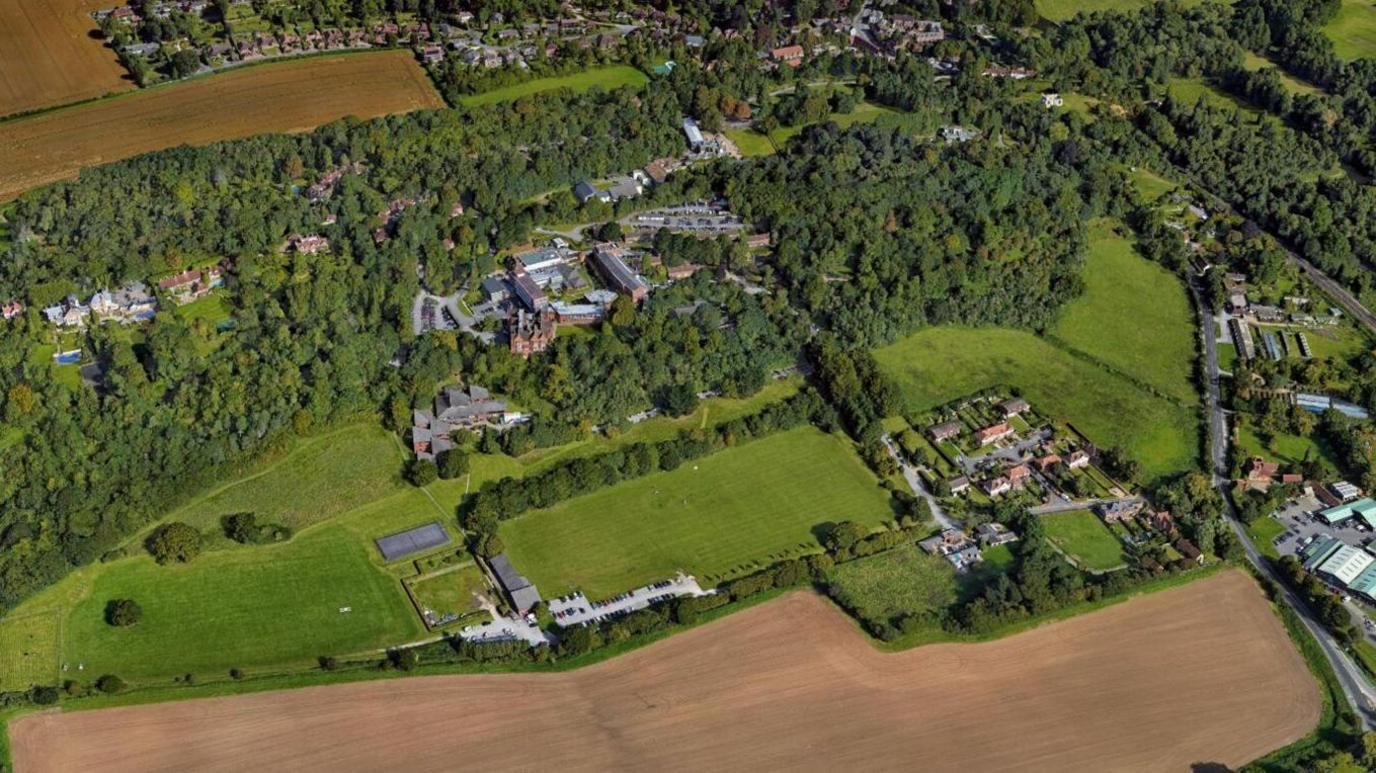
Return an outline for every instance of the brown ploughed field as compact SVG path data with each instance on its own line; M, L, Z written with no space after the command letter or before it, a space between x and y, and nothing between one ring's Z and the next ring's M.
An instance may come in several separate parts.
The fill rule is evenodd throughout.
M390 770L443 771L468 769L691 770L921 770L1181 771L1200 761L1239 765L1308 734L1320 717L1317 686L1253 580L1232 571L990 643L933 645L891 655L874 650L848 619L816 595L801 591L589 668L570 673L421 677L91 711L29 715L10 727L17 772L70 771Z
M119 4L118 0L0 0L0 117L87 99L135 87L115 53L100 40L90 37L90 33L97 30L97 24L89 15L90 11Z
M253 66L42 114L0 124L0 201L11 199L23 191L62 179L75 177L79 169L179 145L201 145L263 133L304 131L348 115L371 117L445 105L410 52L395 50L311 58Z

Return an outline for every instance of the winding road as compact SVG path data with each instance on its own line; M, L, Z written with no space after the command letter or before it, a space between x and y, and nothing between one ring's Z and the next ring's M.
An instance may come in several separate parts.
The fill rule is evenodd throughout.
M1337 676L1338 682L1349 704L1354 707L1363 730L1376 729L1376 693L1359 668L1318 621L1304 602L1283 580L1256 548L1238 517L1230 498L1227 462L1227 422L1221 401L1216 324L1205 306L1199 289L1192 279L1189 285L1199 312L1206 356L1208 377L1206 401L1209 414L1210 450L1213 483L1222 496L1225 515L1244 548L1250 562L1281 589L1281 597L1293 609L1322 649ZM1361 308L1366 317L1376 321L1376 316L1348 296L1348 300ZM1291 256L1309 271L1318 272L1315 268L1296 256ZM1338 302L1345 304L1343 298L1337 297Z

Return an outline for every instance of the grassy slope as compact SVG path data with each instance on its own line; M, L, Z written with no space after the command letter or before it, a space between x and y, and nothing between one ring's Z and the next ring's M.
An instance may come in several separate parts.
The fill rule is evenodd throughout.
M1166 269L1137 255L1131 240L1114 234L1110 220L1092 224L1085 276L1085 293L1067 306L1051 333L1065 343L1140 380L1185 403L1198 402L1189 372L1194 355L1195 332L1192 309L1179 280Z
M648 81L648 76L636 68L623 65L614 65L565 75L537 79L462 97L460 103L468 107L488 105L509 101L540 92L563 88L585 91L597 85L609 90L625 86L641 86Z
M816 548L812 527L825 522L850 519L877 526L891 516L886 495L845 441L809 427L764 438L690 462L672 472L658 473L595 492L504 523L500 532L513 563L550 597L578 587L594 598L615 594L682 569L708 581L757 561L766 562L783 554Z
M1145 391L1115 374L1076 358L1028 332L994 328L935 327L922 331L874 352L885 370L898 381L910 411L920 412L994 385L1016 386L1043 412L1069 421L1101 446L1124 446L1143 464L1148 475L1160 475L1189 469L1195 464L1197 420L1193 413Z
M1279 71L1281 82L1289 92L1295 95L1304 94L1320 94L1320 89L1293 76L1288 74L1274 62L1267 58L1250 51L1244 53L1243 65L1247 70L1254 71L1269 67L1274 67Z
M1367 0L1343 0L1340 11L1331 22L1323 28L1323 33L1333 41L1335 52L1339 57L1349 60L1376 56L1376 6Z
M1126 560L1120 542L1095 514L1088 511L1074 511L1043 516L1042 521L1047 535L1050 540L1086 568L1094 570L1106 570L1121 566Z
M403 458L394 437L377 426L353 425L345 429L310 439L261 474L235 482L191 503L171 515L169 519L184 521L204 530L217 530L221 516L242 511L256 512L262 521L284 524L298 530L340 514L400 489Z

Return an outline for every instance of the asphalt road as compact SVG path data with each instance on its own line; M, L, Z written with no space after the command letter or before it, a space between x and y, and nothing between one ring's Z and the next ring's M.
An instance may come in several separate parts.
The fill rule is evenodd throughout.
M1222 495L1225 515L1244 548L1249 561L1281 588L1282 599L1293 609L1321 647L1334 671L1348 703L1354 708L1364 731L1376 728L1376 693L1359 668L1326 630L1314 617L1305 603L1289 588L1255 547L1237 515L1229 495L1230 485L1226 457L1228 435L1225 416L1221 402L1216 329L1212 318L1203 305L1198 288L1191 281L1190 286L1200 313L1201 329L1204 340L1208 376L1207 405L1210 416L1210 448L1213 482ZM1368 317L1376 318L1363 308Z

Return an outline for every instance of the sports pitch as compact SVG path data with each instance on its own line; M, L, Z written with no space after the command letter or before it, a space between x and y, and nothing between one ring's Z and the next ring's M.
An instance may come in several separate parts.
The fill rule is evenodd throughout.
M504 522L500 533L512 561L548 598L578 588L594 598L610 596L684 570L707 582L789 555L818 548L813 526L852 519L875 527L892 517L885 493L845 440L811 428L802 428L760 439L683 464L680 468L634 480Z

